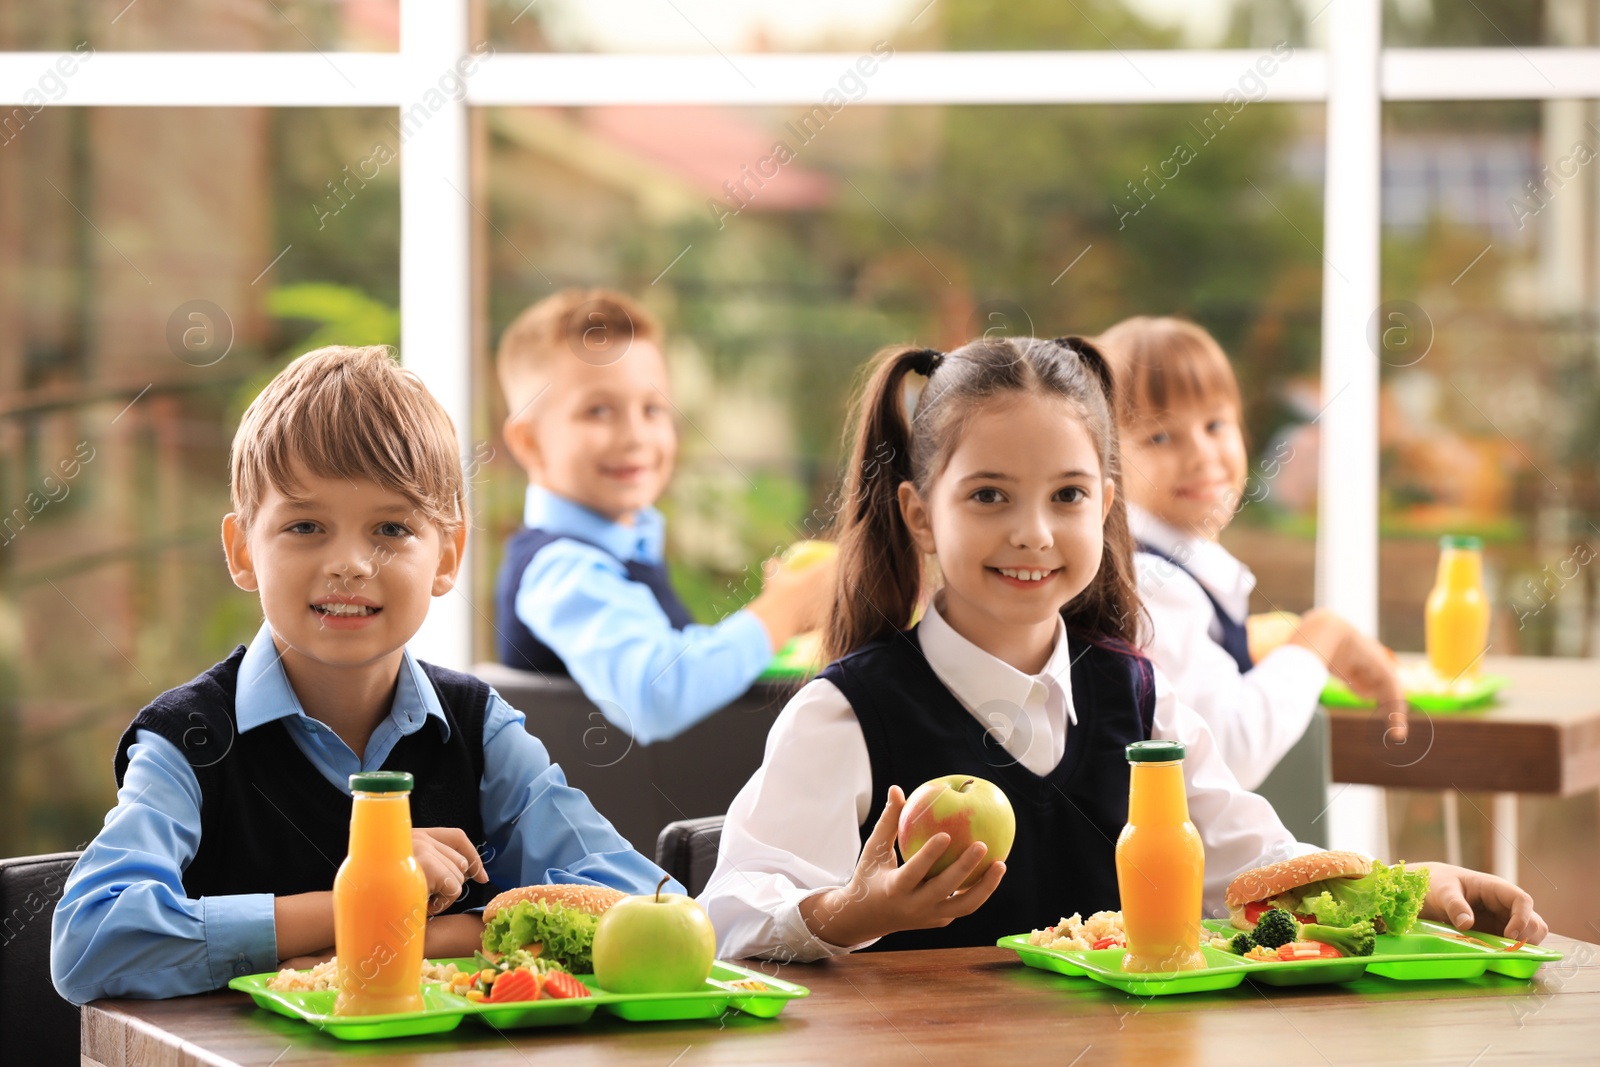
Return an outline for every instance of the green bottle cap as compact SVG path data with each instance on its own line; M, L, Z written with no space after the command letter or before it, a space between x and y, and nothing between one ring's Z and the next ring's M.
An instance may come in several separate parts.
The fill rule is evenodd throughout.
M1181 742L1166 740L1149 740L1131 743L1126 748L1126 758L1131 762L1169 762L1184 760L1186 753L1185 745Z
M351 792L384 793L408 793L413 790L414 781L412 773L400 771L374 771L354 774L349 777Z
M1482 551L1482 541L1480 537L1472 535L1443 535L1440 540L1440 549L1445 550L1461 550Z

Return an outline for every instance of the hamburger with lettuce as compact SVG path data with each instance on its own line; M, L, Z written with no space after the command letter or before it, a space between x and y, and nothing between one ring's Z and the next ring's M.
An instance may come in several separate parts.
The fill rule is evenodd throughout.
M1254 931L1261 914L1277 907L1291 913L1299 922L1331 927L1349 927L1366 919L1376 933L1405 934L1414 925L1422 908L1430 882L1427 869L1408 871L1403 863L1387 865L1359 853L1347 851L1322 851L1264 866L1242 873L1228 885L1225 896L1231 924L1239 930Z
M493 961L517 952L556 963L574 974L592 974L592 947L599 916L629 894L605 887L577 884L531 886L507 891L492 899L484 909L483 956Z

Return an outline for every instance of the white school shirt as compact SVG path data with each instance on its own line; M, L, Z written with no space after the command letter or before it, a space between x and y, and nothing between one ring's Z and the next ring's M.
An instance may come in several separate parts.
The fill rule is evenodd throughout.
M839 688L818 678L801 689L777 717L766 744L763 764L733 801L723 827L716 870L699 898L717 929L719 958L763 957L807 961L852 951L871 943L840 947L813 936L800 916L799 903L814 893L847 884L861 850L860 830L871 804L872 777L867 748L858 720ZM1070 685L1071 656L1064 625L1059 625L1054 652L1039 675L1025 675L957 634L941 616L936 598L917 630L922 650L938 678L1023 766L1037 774L1046 775L1063 758L1067 728L1076 721ZM1153 736L1186 744L1185 770L1190 818L1201 834L1206 856L1205 905L1212 914L1224 914L1222 899L1227 883L1242 870L1317 849L1296 842L1265 799L1243 790L1225 764L1204 721L1179 701L1158 669ZM1018 932L1055 922L1059 915L1018 915Z
M1150 617L1150 632L1143 635L1143 650L1170 681L1179 699L1205 719L1230 769L1246 788L1255 789L1306 731L1329 675L1326 666L1312 650L1298 645L1281 645L1245 674L1221 644L1221 626L1201 584L1234 619L1242 623L1248 618L1250 595L1257 582L1251 570L1217 542L1187 536L1136 505L1127 506L1130 527L1136 541L1147 544L1182 562L1184 570L1148 553L1135 554L1137 589Z

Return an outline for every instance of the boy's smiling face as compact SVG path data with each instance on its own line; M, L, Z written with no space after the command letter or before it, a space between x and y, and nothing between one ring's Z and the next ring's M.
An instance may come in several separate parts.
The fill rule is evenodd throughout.
M247 530L233 513L223 519L223 541L233 579L240 588L260 593L263 611L286 659L293 653L326 666L353 667L375 664L400 651L420 627L432 598L453 589L466 536L465 525L452 536L441 531L405 495L370 480L328 478L314 475L295 464L292 497L268 485Z
M655 503L663 493L674 469L677 443L665 363L659 348L651 342L636 339L620 359L600 366L565 352L551 359L547 384L529 405L506 421L505 434L513 453L534 482L613 521L630 523L638 511Z
M1103 548L1103 525L1113 499L1114 481L1104 477L1096 445L1074 407L1063 399L1023 394L989 401L966 421L945 468L934 478L925 501L908 481L899 488L902 513L921 552L936 556L944 580L942 614L955 630L993 654L1052 638L1059 609L1085 590L1099 569Z

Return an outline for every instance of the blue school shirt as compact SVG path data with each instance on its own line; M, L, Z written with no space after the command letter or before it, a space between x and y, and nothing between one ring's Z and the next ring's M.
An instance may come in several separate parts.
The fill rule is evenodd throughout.
M770 663L774 651L764 625L747 610L736 611L715 625L691 624L677 631L648 587L627 577L625 562L663 563L664 519L656 508L640 509L632 526L614 522L540 486L529 485L524 516L525 526L563 535L537 553L522 575L515 599L516 617L542 642L558 654L572 677L609 720L644 745L675 736L743 694Z
M182 873L200 841L200 789L191 764L174 744L149 730L139 730L115 807L71 874L53 918L51 966L55 989L74 1003L115 996L159 998L212 990L237 976L274 970L278 967L273 896L264 893L187 898ZM491 881L503 887L566 882L602 884L634 893L652 892L663 871L631 847L577 789L570 787L540 741L526 732L523 715L491 691L483 720L484 770L480 791L485 867ZM240 732L283 718L296 745L316 771L347 794L350 774L380 768L400 738L423 728L448 728L436 692L409 651L404 654L390 714L375 730L360 758L331 730L304 712L290 685L267 626L263 624L241 662L235 708Z

